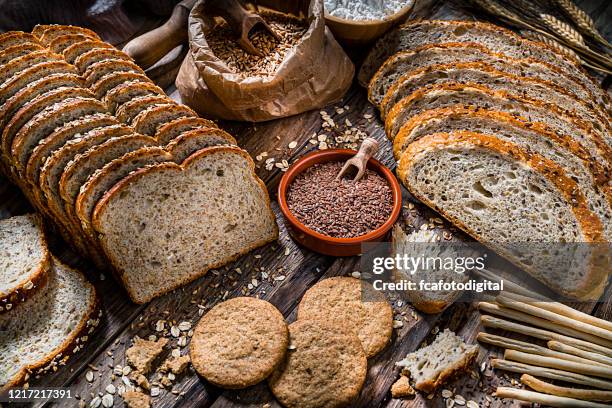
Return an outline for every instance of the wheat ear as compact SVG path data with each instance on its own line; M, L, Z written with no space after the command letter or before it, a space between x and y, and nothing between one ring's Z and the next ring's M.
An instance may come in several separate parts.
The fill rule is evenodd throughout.
M504 7L498 3L494 1L490 0L472 0L473 3L489 13L496 16L502 17L520 26L526 28L532 28L528 23L524 22L522 18L518 15Z
M569 48L556 41L549 38L537 32L526 30L521 30L521 35L530 39L541 42L560 52L561 53L574 59L581 63L583 62L580 56L576 52Z
M545 26L546 26L552 31L567 42L571 44L578 46L585 46L585 42L584 39L580 33L568 24L551 15L547 14L540 14L540 17Z
M590 36L608 47L610 47L609 43L600 33L591 17L586 12L581 9L571 0L555 0L557 4L571 19L577 27L581 29L583 33L590 35Z

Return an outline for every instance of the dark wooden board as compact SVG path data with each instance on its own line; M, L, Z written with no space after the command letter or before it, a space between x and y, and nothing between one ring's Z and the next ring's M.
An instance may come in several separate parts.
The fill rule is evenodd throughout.
M257 162L257 172L269 189L281 231L279 241L261 248L225 267L211 272L187 286L142 306L131 304L123 290L109 277L104 277L89 264L71 252L61 240L53 239L53 252L65 261L85 271L101 295L105 312L101 325L84 350L72 358L55 373L31 381L30 386L68 386L88 402L99 393L111 382L113 367L125 365L125 351L135 336L147 337L156 333L156 324L160 319L175 324L186 321L196 324L201 313L225 298L242 295L257 296L268 300L278 307L289 322L294 320L297 306L304 292L322 278L348 274L359 269L359 258L334 258L313 253L295 244L288 235L275 202L277 185L283 173L278 167L266 171L263 160ZM400 307L394 302L395 316L405 324L394 331L392 344L370 361L367 381L354 407L444 407L444 402L439 393L431 398L421 395L412 400L395 400L390 398L389 387L398 378L399 370L394 364L425 341L431 339L437 330L451 328L472 343L480 329L479 314L474 304L460 301L439 315L423 315L404 304ZM260 124L221 123L254 158L265 151L271 157L292 162L315 148L309 141L313 134L330 133L323 129L319 111L311 111L292 117ZM159 397L153 398L153 407L279 407L264 383L239 392L222 391L200 379L193 370L175 380L173 388L178 395L163 391ZM375 110L367 101L365 91L355 84L341 101L325 109L337 124L347 119L356 127L380 141L382 150L376 156L385 164L394 169L391 148ZM508 382L506 376L492 373L487 361L502 351L496 348L483 347L471 375L467 375L447 385L452 390L481 403L497 384ZM418 1L412 18L474 18L465 12L462 3L430 0ZM17 188L0 179L0 218L32 211ZM602 303L582 306L583 310L609 320L612 316L612 291L609 287ZM590 11L597 10L598 23L610 21L610 9L603 0L592 0L584 8ZM519 406L519 404L492 400L491 406ZM89 370L95 374L93 383L86 382L85 375ZM115 407L123 406L120 397L115 396ZM287 148L291 141L297 142L296 149ZM342 114L335 107L349 106ZM74 403L58 403L57 406L74 406ZM169 350L176 347L177 339L173 339ZM248 288L253 279L257 280L256 287ZM483 374L479 369L484 362L486 367ZM167 81L167 75L163 74L160 80ZM180 347L184 355L188 347ZM118 378L113 384L121 384Z

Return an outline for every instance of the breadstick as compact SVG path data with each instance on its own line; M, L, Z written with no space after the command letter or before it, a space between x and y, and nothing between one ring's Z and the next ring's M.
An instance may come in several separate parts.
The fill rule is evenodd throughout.
M570 372L612 379L612 367L608 367L597 365L591 365L574 362L551 357L542 356L526 353L519 351L507 349L504 354L504 359L537 366L557 369Z
M609 340L609 344L607 346L612 348L612 331L595 326L564 316L549 311L533 305L512 299L505 295L501 295L497 297L497 301L500 305L508 307L530 315L545 319L563 326L568 327Z
M562 303L543 300L541 300L525 294L511 293L503 293L508 297L512 299L529 303L546 310L564 316L610 331L612 331L612 322L602 319L596 317L575 309Z
M607 401L606 402L612 401L612 391L605 391L585 389L577 389L557 386L540 380L528 374L523 374L520 379L522 383L536 391L557 396L585 400Z
M504 337L491 334L490 333L480 332L477 337L478 341L494 345L500 347L508 349L520 351L526 353L533 354L586 364L590 364L604 367L608 367L607 365L571 354L553 350L538 345Z
M481 323L486 327L494 328L511 331L544 340L556 340L566 344L570 344L581 349L612 356L612 350L609 349L596 344L590 343L583 340L577 339L553 332L520 324L497 318L493 316L483 315L481 318Z
M607 390L612 390L612 382L600 379L566 371L543 367L539 367L512 361L497 359L491 359L491 366L494 368L521 374L527 374L538 377L548 378L554 380L559 380L565 382L580 384L596 388Z
M549 300L543 296L529 290L519 285L512 281L503 278L504 284L504 294L507 291L521 295L531 298L539 298L545 300ZM499 283L502 279L493 272L483 269L478 269L476 268L472 271L478 276L488 280L497 282Z
M609 408L609 404L604 404L581 400L545 394L526 390L507 387L498 387L494 395L499 398L509 398L553 407L564 408Z
M546 345L551 349L560 352L577 356L589 360L595 361L605 365L612 366L612 358L607 357L601 354L587 351L565 344L558 341L550 340Z
M604 354L612 356L612 351L610 342L597 336L575 330L574 329L559 325L548 320L536 317L505 307L491 303L485 302L481 302L479 305L479 309L483 311L505 317L556 332L561 333L565 336L583 340L587 342L601 345L603 350L607 350Z

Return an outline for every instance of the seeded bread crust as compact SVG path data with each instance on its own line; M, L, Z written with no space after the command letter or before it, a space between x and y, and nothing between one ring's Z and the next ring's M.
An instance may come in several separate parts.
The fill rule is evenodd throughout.
M173 103L160 105L155 105L148 108L139 113L133 120L133 125L136 132L152 136L155 136L158 128L163 125L173 120L184 117L197 117L197 114L190 108L184 105L180 105Z
M589 210L584 196L578 187L576 182L567 176L559 165L539 155L527 152L508 142L504 142L494 137L468 131L459 131L451 133L440 133L429 135L411 144L402 156L397 170L399 178L415 197L442 215L456 226L487 246L492 244L483 241L481 236L468 226L428 199L427 195L406 182L411 166L427 151L448 146L472 146L489 150L510 158L530 168L550 181L566 199L580 226L582 234L586 242L605 242L601 220ZM600 268L592 268L590 274L581 282L576 282L575 288L557 288L557 290L568 296L585 300L599 298L607 282L606 272ZM508 253L500 248L491 248L513 262L517 261ZM544 282L552 287L556 287L555 282ZM524 265L519 266L531 273L528 267Z
M110 60L103 60L91 64L83 74L87 86L89 87L96 83L100 79L104 76L110 73L125 72L130 72L139 73L144 75L144 71L137 65L133 62L125 59L114 59Z
M100 37L93 31L83 27L68 25L38 25L33 29L32 34L38 38L42 44L48 45L52 43L52 41L59 37L76 34L85 36L92 39L100 40Z
M119 85L107 92L106 96L104 97L103 101L107 106L110 112L114 113L119 106L137 97L152 94L161 95L165 95L162 89L152 83L145 83L137 81L131 81L120 85Z
M130 61L134 62L128 55L120 50L113 48L95 48L82 54L74 60L74 64L81 73L84 73L90 65L103 60L107 60L111 59L116 60L121 59Z
M156 137L162 145L168 143L173 139L180 135L181 133L200 128L217 128L217 125L212 121L198 117L186 117L182 118L179 118L169 122L159 127L156 133ZM237 144L235 141L231 144Z
M13 59L4 64L0 64L0 84L4 82L11 77L29 67L43 62L54 61L63 61L63 57L57 54L52 53L46 50L42 50L38 51L34 51Z
M121 122L131 124L135 117L144 110L156 105L165 105L174 103L172 99L164 95L151 94L137 97L123 104L116 110L115 115Z
M44 52L50 52L40 44L32 43L25 43L11 46L5 49L0 51L0 66L3 66L13 60L26 55L30 53L43 51Z
M57 37L50 42L47 46L50 50L56 53L62 53L67 48L79 42L91 39L89 36L81 34L66 34Z
M166 146L166 150L171 151L177 164L181 163L194 152L211 146L228 145L236 146L236 141L231 135L220 129L201 128L199 129L191 130L183 133L169 142Z
M266 201L266 207L271 218L275 220L266 187L262 180L257 177L254 164L249 154L240 148L225 146L216 146L203 149L191 155L180 165L168 162L150 166L137 170L121 180L108 191L104 195L97 204L92 215L92 223L94 230L103 235L104 227L101 223L100 217L115 195L119 194L133 182L154 172L161 172L171 169L182 171L200 158L220 152L224 152L241 155L248 163L252 176L261 189ZM120 278L130 297L135 303L142 304L152 299L186 284L204 275L208 270L217 268L234 261L243 255L278 238L278 227L274 221L274 233L271 237L252 244L244 248L233 256L229 256L215 264L207 266L207 270L194 271L192 275L176 281L162 290L157 290L145 298L140 296L128 283L125 276L126 271L121 270L121 266L113 256L104 239L100 238L102 246L110 261Z
M43 221L39 214L26 214L22 217L27 217L31 222L37 226L38 232L38 239L41 244L43 255L38 265L27 278L12 289L9 293L0 294L0 314L8 312L15 306L26 301L39 290L45 286L49 270L51 266L51 256L48 249L46 237L44 232Z
M20 31L8 31L0 35L0 51L4 50L15 45L30 43L39 44L38 39L31 34Z
M73 64L78 57L83 54L94 49L102 48L113 49L115 48L111 45L101 40L89 39L75 43L63 51L63 55L68 63Z
M146 75L137 72L123 71L109 73L103 76L96 82L89 87L95 94L98 99L102 100L110 90L121 84L121 83L133 81L146 82L152 82Z

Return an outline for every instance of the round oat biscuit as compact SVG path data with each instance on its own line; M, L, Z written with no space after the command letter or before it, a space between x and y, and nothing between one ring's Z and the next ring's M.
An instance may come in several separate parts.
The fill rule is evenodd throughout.
M289 325L290 345L286 358L268 379L268 384L274 395L281 404L289 408L331 408L348 406L359 394L365 381L367 372L367 358L360 341L352 331L326 321L314 320L299 320Z
M355 331L362 344L368 358L372 357L385 348L391 338L393 326L393 310L382 294L374 290L372 286L368 283L352 277L333 277L321 281L308 290L304 295L299 305L297 319L311 319L328 321L334 324L344 326Z
M202 317L195 330L190 345L190 353L193 366L198 373L211 383L223 388L234 389L244 388L258 383L267 378L282 361L287 350L289 338L287 325L281 313L270 302L250 297L238 297L218 304Z

